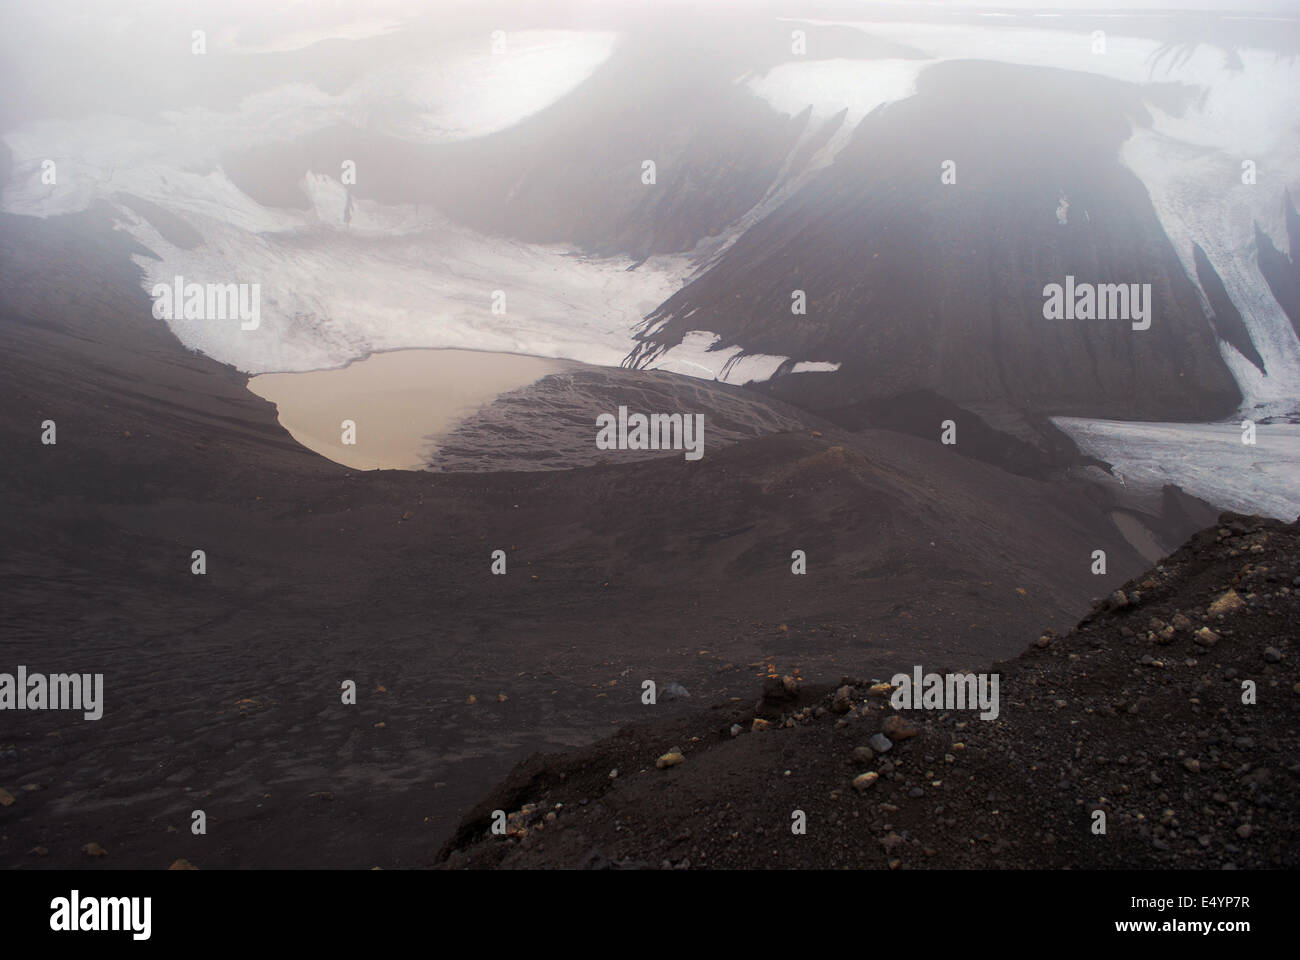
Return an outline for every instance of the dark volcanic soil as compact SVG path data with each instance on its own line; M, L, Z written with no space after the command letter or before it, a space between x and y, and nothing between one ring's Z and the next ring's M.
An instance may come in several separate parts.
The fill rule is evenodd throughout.
M702 703L750 702L755 681L773 671L828 685L846 672L886 674L917 661L972 665L1012 653L1046 624L1061 629L1144 564L1109 519L1116 506L1099 488L1076 480L1023 477L927 440L881 429L847 430L810 416L804 429L737 443L690 464L679 455L551 473L442 474L350 471L297 447L238 372L185 350L151 313L127 244L100 212L41 221L0 217L0 495L0 671L104 673L104 718L30 710L0 713L0 826L0 864L164 867L178 857L208 866L423 864L482 795L528 755L584 745L647 714L638 697L642 679L685 685L691 699L660 703L656 714L685 715ZM1106 549L1110 574L1090 575L1091 551ZM492 550L508 552L508 575L490 574ZM792 551L807 551L808 574L791 575ZM341 704L342 681L357 682L358 704ZM208 834L190 834L192 811L206 812ZM42 421L56 421L57 445L41 444ZM193 550L206 551L207 574L191 574ZM81 851L92 842L108 852L93 861Z
M844 678L840 692L770 679L757 703L722 705L696 715L638 725L578 752L530 759L473 811L438 858L450 867L570 867L1187 868L1297 867L1300 705L1296 637L1300 619L1300 525L1226 515L1154 569L1124 585L1064 637L1046 634L1016 659L992 665L1001 678L999 718L983 722L973 711L895 711L869 680ZM871 755L868 738L902 723L887 752ZM491 812L510 811L507 836L490 836ZM677 749L685 759L660 770L656 759ZM793 811L806 814L807 834L792 833ZM1098 809L1106 815L1105 835L1092 832ZM852 783L863 772L878 775L860 791ZM1254 703L1244 703L1246 683L1254 685Z

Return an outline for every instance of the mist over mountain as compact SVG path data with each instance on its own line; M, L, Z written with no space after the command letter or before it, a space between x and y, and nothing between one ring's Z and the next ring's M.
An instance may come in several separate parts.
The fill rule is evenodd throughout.
M1286 733L1248 776L1255 716L1208 719L1231 708L1248 661L1284 692L1300 494L1300 3L1260 0L1249 9L1183 10L1175 3L901 3L846 0L292 3L57 0L5 10L0 38L0 445L13 452L0 473L0 618L11 660L104 677L107 709L94 723L25 707L0 742L0 862L19 865L418 866L441 846L461 866L524 862L478 834L501 802L534 833L558 805L618 796L616 762L656 824L717 833L696 845L715 864L765 866L772 846L710 795L706 817L673 784L733 782L673 769L712 754L745 786L744 818L766 816L772 770L842 829L808 845L807 865L924 863L907 826L956 845L933 863L984 867L1008 848L972 853L990 796L1032 780L1037 791L998 842L1042 844L1013 863L1060 866L1091 840L1075 796L1078 720L1126 758L1160 703L1162 745L1133 768L1172 779L1117 794L1102 757L1087 776L1121 810L1114 847L1086 862L1112 867L1138 842L1153 864L1280 865L1295 824ZM917 664L980 670L1039 641L1003 689L1005 712L976 735L946 713L892 753L847 740L885 714L881 679ZM640 837L594 802L578 835L623 864L652 849L681 866L680 839ZM1197 837L1147 832L1192 772L1203 777ZM853 802L886 840L841 858ZM943 819L926 806L972 761L976 772ZM200 798L222 830L219 842L183 830ZM574 748L577 760L523 765L497 794L489 789L526 757ZM532 811L536 785L583 771ZM657 711L649 733L604 739ZM592 862L585 840L554 862ZM1294 721L1294 697L1260 713ZM878 778L844 780L866 756ZM758 740L776 722L789 739Z
M257 338L172 321L183 342L251 372L335 366L377 349L439 346L502 349L746 382L799 373L779 391L825 406L931 388L961 402L1002 401L1035 413L1139 419L1219 419L1241 408L1262 416L1294 413L1300 378L1290 192L1299 189L1295 24L1265 10L1210 19L1160 12L1112 14L1026 9L994 17L974 8L833 4L705 5L683 30L638 4L510 11L516 31L484 29L507 9L458 7L442 19L400 4L354 24L281 26L279 38L240 7L218 18L209 54L192 55L184 33L159 67L180 80L164 89L127 88L114 101L72 82L65 102L10 122L2 138L15 161L2 201L8 212L47 217L103 200L150 253L145 286L180 275L267 278L266 323ZM1045 321L1042 289L1069 276L1094 284L1151 284L1151 328L1139 332L1111 319ZM511 301L505 318L486 307L496 288ZM44 158L58 157L58 182L41 183ZM180 20L151 20L149 42Z

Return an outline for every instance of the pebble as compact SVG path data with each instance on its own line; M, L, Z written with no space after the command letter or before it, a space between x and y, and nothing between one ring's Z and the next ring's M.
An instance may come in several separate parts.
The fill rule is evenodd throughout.
M869 743L872 749L878 753L884 753L890 750L893 745L892 741L882 733L877 733L870 738Z
M854 760L860 762L869 762L873 760L874 756L874 752L871 747L865 746L854 747L853 756Z
M1183 765L1189 772L1196 773L1200 772L1201 766L1198 760L1193 758L1184 759Z
M1207 627L1202 627L1194 633L1194 640L1199 644L1206 647L1214 646L1220 639L1219 635L1214 631Z
M659 757L656 761L656 768L663 769L677 765L684 762L684 757L680 752L672 751Z
M734 723L730 728L730 734L733 738L739 736L743 731L743 727L738 723Z
M1265 647L1263 656L1266 662L1271 663L1279 663L1282 659L1282 654L1274 647Z
M853 692L853 686L845 685L837 689L834 695L832 705L832 710L836 713L846 713L850 709Z
M897 714L893 714L887 718L882 725L883 732L894 741L901 741L915 736L919 733L919 729Z
M880 775L873 771L869 771L858 775L852 780L852 786L860 792L864 791L873 786L874 786Z
M1245 608L1245 602L1235 590L1230 589L1213 602L1208 609L1209 616L1224 615Z

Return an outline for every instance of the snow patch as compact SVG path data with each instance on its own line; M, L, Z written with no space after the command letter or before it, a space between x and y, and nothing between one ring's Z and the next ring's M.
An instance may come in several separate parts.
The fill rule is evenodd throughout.
M776 371L789 358L763 354L746 355L739 345L722 349L712 349L721 339L719 335L706 331L688 331L679 344L667 350L644 368L664 370L698 378L713 379L728 383L739 384L770 379Z
M1052 421L1073 438L1084 452L1113 464L1129 486L1153 492L1169 482L1220 508L1246 514L1261 514L1290 522L1300 517L1300 424L1261 424L1256 427L1256 444L1243 444L1240 424L1141 423L1057 417Z
M793 117L811 106L813 121L824 120L845 109L849 110L845 123L850 129L868 114L883 104L909 97L915 93L916 79L927 61L906 59L851 60L847 58L783 63L745 81L748 89L779 112Z

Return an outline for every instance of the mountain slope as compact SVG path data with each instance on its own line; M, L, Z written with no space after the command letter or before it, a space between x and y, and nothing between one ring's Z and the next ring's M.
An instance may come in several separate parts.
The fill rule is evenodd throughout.
M1300 616L1300 525L1227 514L1155 568L1129 582L1062 638L1048 632L1019 658L992 666L1000 675L998 718L983 722L974 711L893 711L886 694L868 691L872 680L844 678L839 692L770 679L757 702L721 704L706 712L636 725L578 752L532 757L478 805L437 858L449 868L802 868L1163 869L1296 868L1300 815L1294 796L1300 781L1300 684L1294 684L1295 624ZM509 836L488 834L493 809L509 813ZM685 755L679 765L656 770L656 759L674 749ZM865 747L882 730L894 741L883 754ZM806 834L791 832L794 811L806 816ZM944 672L958 665L924 660L925 672ZM876 777L859 791L851 783L864 771ZM910 675L914 661L898 660L897 668ZM1254 701L1246 704L1245 681L1253 684Z
M920 74L917 95L868 115L833 165L739 239L713 266L649 315L629 364L646 366L697 329L720 334L719 346L742 345L747 351L841 362L838 372L815 374L836 384L816 388L840 404L926 387L959 402L1005 399L1036 412L1142 418L1211 418L1229 413L1241 400L1191 279L1187 277L1137 178L1117 160L1132 123L1150 122L1137 87L1092 75L981 62L944 62ZM1081 283L1151 284L1151 329L1135 331L1128 319L1048 320L1043 314L1045 284L1065 284L1068 274ZM807 316L791 314L794 290L807 292ZM956 162L956 184L942 184L943 162Z

